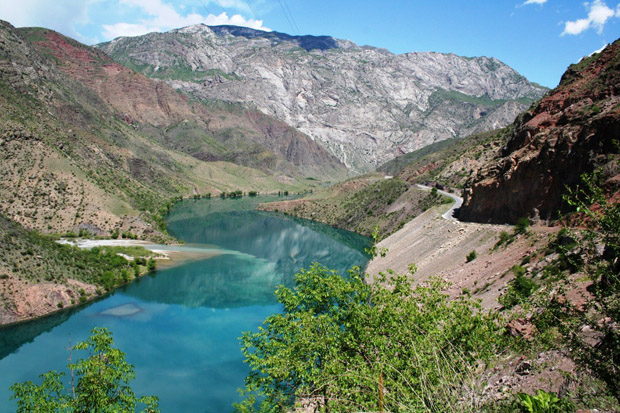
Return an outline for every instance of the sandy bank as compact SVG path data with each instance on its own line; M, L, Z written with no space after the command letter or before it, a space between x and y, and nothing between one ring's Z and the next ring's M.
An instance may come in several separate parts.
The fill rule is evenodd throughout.
M123 239L119 240L115 239L102 240L82 239L61 239L56 242L63 244L74 245L80 248L91 249L89 248L108 246L120 246L125 247L136 246L140 246L156 254L154 259L158 260L158 267L168 267L181 264L189 261L210 258L221 254L223 252L215 247L207 246L189 245L174 245L154 244L148 241L140 240ZM127 259L133 258L122 254Z

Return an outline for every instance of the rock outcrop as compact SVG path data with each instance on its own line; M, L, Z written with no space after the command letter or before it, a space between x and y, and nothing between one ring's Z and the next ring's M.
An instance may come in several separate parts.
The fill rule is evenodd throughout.
M520 115L514 124L514 131L499 156L479 172L467 183L464 195L465 200L460 212L460 219L484 222L513 223L521 217L540 218L544 220L553 219L563 207L562 194L579 183L581 175L606 164L609 154L618 152L617 141L620 137L620 39L603 50L569 67L557 88L547 94L536 106Z
M534 100L542 96L546 89L532 83L497 59L485 57L469 58L439 53L411 53L395 55L387 51L325 36L291 36L281 33L260 31L232 26L213 26L198 25L163 33L153 33L137 37L116 39L98 46L116 60L153 78L163 79L177 89L207 101L215 99L251 104L264 113L284 121L319 142L355 172L370 170L400 154L410 152L433 142L506 126Z

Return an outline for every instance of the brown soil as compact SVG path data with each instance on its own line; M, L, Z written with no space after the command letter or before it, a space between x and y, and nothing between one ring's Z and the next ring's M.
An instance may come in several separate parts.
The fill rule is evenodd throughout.
M0 311L0 325L23 321L49 314L64 308L79 304L80 290L83 289L89 298L96 296L97 287L75 280L69 279L66 284L58 284L49 282L33 283L21 279L9 273L7 279L0 279L0 293L4 307Z
M431 209L406 224L403 228L379 243L377 247L389 249L386 256L377 258L368 264L367 272L371 278L380 272L391 269L398 273L406 273L410 264L415 264L418 268L414 278L416 283L425 281L432 276L437 276L451 283L449 293L453 296L457 296L465 291L482 300L484 309L499 308L497 299L505 289L508 282L514 277L510 269L528 255L532 254L540 247L546 244L548 238L547 234L559 228L535 227L531 229L532 234L528 237L522 236L506 247L501 247L493 250L501 231L511 231L511 227L499 225L491 225L450 221L442 218L441 214L450 207L448 205ZM475 249L478 257L470 262L466 262L466 256Z

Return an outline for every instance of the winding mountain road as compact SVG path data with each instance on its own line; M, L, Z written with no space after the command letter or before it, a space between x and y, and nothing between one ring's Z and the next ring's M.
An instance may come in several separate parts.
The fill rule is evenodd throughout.
M462 206L463 202L463 198L448 192L437 189L438 193L447 196L451 198L455 201L454 205L447 211L441 216L445 219L452 221L458 221L458 219L454 216L454 212ZM416 184L419 189L426 190L430 191L432 188L426 185Z

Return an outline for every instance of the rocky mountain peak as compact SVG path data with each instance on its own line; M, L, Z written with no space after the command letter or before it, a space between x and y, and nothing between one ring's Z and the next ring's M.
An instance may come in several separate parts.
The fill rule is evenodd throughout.
M155 35L119 39L98 46L118 61L151 77L162 79L175 88L205 101L218 100L251 104L264 113L277 118L308 135L337 157L355 173L370 170L402 153L410 152L433 142L506 126L535 99L543 95L546 89L531 83L508 66L493 58L469 58L448 54L420 52L396 55L387 51L325 36L298 36L231 26L192 27Z

